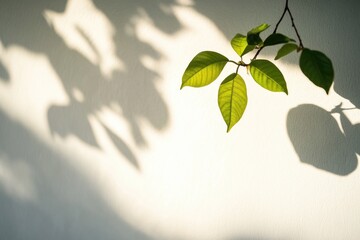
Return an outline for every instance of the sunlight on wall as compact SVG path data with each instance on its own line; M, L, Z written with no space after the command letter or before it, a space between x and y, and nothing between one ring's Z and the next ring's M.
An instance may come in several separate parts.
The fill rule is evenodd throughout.
M137 23L137 31L138 37L162 53L164 57L159 67L164 80L163 93L172 109L173 127L159 138L151 131L153 143L161 148L153 148L147 157L151 159L151 164L144 163L146 168L151 168L152 181L148 178L147 183L155 182L152 186L159 196L151 202L146 226L150 225L149 232L155 228L149 223L159 220L159 232L163 231L160 226L164 226L173 235L188 238L208 239L229 237L239 235L278 238L295 235L298 222L290 221L305 213L315 213L304 225L308 225L308 232L304 231L297 237L304 237L311 232L311 226L315 226L324 216L320 208L324 199L331 199L334 205L340 204L344 199L342 195L334 194L334 188L338 191L345 193L347 186L326 174L321 175L309 166L299 167L296 154L285 131L287 111L305 102L313 103L329 111L341 101L351 108L351 103L332 92L331 97L327 96L319 89L315 88L303 77L298 68L278 63L288 80L290 96L266 92L255 84L247 77L249 100L248 106L243 118L230 134L225 134L226 129L216 104L217 88L212 86L200 90L194 89L185 89L179 92L180 80L184 69L178 66L185 66L197 52L205 50L215 50L236 59L228 41L208 19L190 8L184 7L175 7L173 11L183 25L183 29L172 36L165 35L150 22L139 19ZM325 191L321 199L311 200L311 196L317 195L318 187ZM340 207L332 213L336 216L346 216ZM222 79L233 70L229 66L219 78ZM353 111L353 121L359 121L359 110ZM348 210L356 204L357 197L348 202ZM134 222L139 223L140 219L144 220L144 209ZM335 227L336 222L328 222L328 227ZM282 226L281 234L274 226ZM259 199L267 199L266 203ZM315 181L316 187L311 187Z
M342 101L344 109L354 107L350 102L332 91L329 96L311 84L294 65L280 61L278 65L288 82L289 95L267 92L252 81L244 69L239 70L247 82L249 102L243 118L228 134L217 105L217 89L222 79L235 70L233 65L228 65L215 83L203 89L180 88L181 79L184 69L195 54L204 50L215 50L233 59L237 59L226 37L211 20L194 9L191 1L181 0L166 9L181 23L181 29L173 33L166 33L159 28L145 9L138 9L138 14L131 19L131 30L139 41L157 52L160 57L156 58L145 53L138 58L145 68L155 72L156 87L164 98L170 113L170 122L162 132L144 119L138 119L149 145L138 144L133 136L130 125L119 103L107 103L86 115L98 146L89 145L73 133L63 137L50 134L47 112L52 104L67 105L70 100L59 77L45 54L35 53L23 47L14 45L0 48L0 60L4 62L11 78L10 83L0 82L0 106L5 113L28 129L47 147L58 155L93 187L118 218L150 236L159 239L235 239L242 236L254 238L279 239L316 239L341 238L358 234L358 223L360 195L360 176L358 170L345 177L340 177L318 169L308 164L302 164L289 136L286 126L289 111L304 103L316 105L329 112ZM75 50L93 64L107 78L128 68L116 54L115 32L113 24L90 0L69 0L64 14L47 10L43 13L46 19L68 48ZM10 166L3 161L7 156L0 155L0 187L13 198L23 201L36 201L38 192L33 184L34 176L25 164ZM356 109L345 113L353 125L360 123L360 110ZM74 99L81 103L88 100L80 88L72 88ZM333 116L341 128L339 115ZM139 95L143 93L139 87Z
M13 118L29 128L37 135L44 135L48 134L47 122L47 109L52 103L65 104L69 101L64 92L57 75L51 66L46 56L41 54L36 54L25 49L19 46L10 46L2 51L2 57L7 64L9 73L11 79L10 83L0 82L0 107L4 110Z
M102 72L105 77L110 78L114 71L125 69L124 63L116 56L116 48L113 39L115 32L114 28L108 18L99 10L96 7L91 0L68 0L64 13L59 13L49 10L44 10L44 16L48 23L65 42L69 48L77 51L82 54L90 61L94 64L99 65Z

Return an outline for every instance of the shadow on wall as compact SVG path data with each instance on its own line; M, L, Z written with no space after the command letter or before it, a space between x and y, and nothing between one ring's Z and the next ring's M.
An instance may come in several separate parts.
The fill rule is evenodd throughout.
M6 69L0 60L0 80L7 81L5 82L9 81L9 75Z
M278 21L282 13L285 1L281 0L268 1L266 0L257 0L251 3L249 2L243 2L235 0L228 0L225 2L213 0L209 0L205 1L194 1L194 8L200 13L201 13L207 17L223 32L226 37L230 40L238 33L246 34L251 29L263 23L274 24ZM228 46L231 48L230 41ZM268 29L269 32L264 35L271 33Z
M360 154L360 144L359 142L360 130L359 124L352 124L344 113L344 111L351 111L351 109L343 109L340 104L329 112L314 105L301 105L290 110L287 121L288 134L301 161L312 165L320 169L342 176L349 174L354 171L357 167L358 162L356 154ZM308 45L326 52L332 59L335 71L334 88L335 92L351 102L356 108L360 108L360 97L359 93L360 85L360 73L356 70L359 63L359 52L354 52L355 44L348 44L344 45L337 41L328 41L324 43L323 39L338 39L338 36L357 39L360 35L360 31L357 27L351 32L351 27L347 28L342 26L356 26L360 24L358 13L359 2L354 0L350 1L345 5L335 0L330 1L304 2L301 6L309 9L299 12L299 14L304 14L309 12L313 15L307 17L299 15L306 27L310 26L311 19L316 19L319 24L325 23L334 27L322 31L321 40L314 33L314 29L305 28L301 31L306 33ZM332 114L340 114L340 121L343 131L341 131L339 126Z
M51 239L55 240L72 239L76 240L99 239L115 240L122 239L137 239L146 240L151 238L136 230L119 217L108 205L98 192L81 174L68 164L68 160L61 157L38 139L30 132L22 126L14 122L0 112L0 203L0 239L22 239Z
M330 113L317 106L309 104L304 104L290 110L287 119L287 126L289 137L302 163L309 164L317 168L342 176L348 175L356 169L358 164L356 153L360 154L360 145L358 139L360 135L360 124L352 125L343 112L348 109L342 109L340 105L335 107ZM344 134L340 129L336 121L331 114L339 113Z
M141 60L144 56L156 60L162 57L158 52L138 39L136 35L126 33L132 18L141 9L163 32L172 33L181 28L175 17L162 10L162 4L171 4L172 1L96 1L80 0L72 1L52 0L18 1L2 0L0 11L0 42L4 48L16 45L33 52L46 55L59 78L70 101L64 105L53 105L49 107L47 114L51 133L64 137L73 134L86 144L100 148L88 117L95 117L105 106L125 119L134 141L138 146L147 145L141 123L145 121L157 130L162 130L169 121L168 109L156 86L157 72L144 66ZM140 239L145 240L150 238L132 227L116 214L91 184L64 159L37 138L27 129L9 119L1 110L0 113L0 239ZM118 132L114 131L98 118L103 130L134 167L138 168L138 160L134 151ZM85 3L82 13L85 7L95 9L98 14L85 20L93 27L108 29L111 34L105 35L92 31L81 22L77 22L76 16L81 16L70 3L75 4ZM11 73L0 60L0 79L11 82ZM79 46L86 46L86 49L78 49L67 37L75 36L83 42ZM65 21L64 16L73 17L74 22ZM19 183L19 188L16 194L16 185L12 180Z
M65 105L52 105L48 110L48 120L51 133L63 137L74 135L87 144L96 147L100 147L89 120L89 116L94 116L117 146L119 150L134 166L139 167L134 151L118 132L114 131L97 117L99 112L105 107L109 109L125 119L133 140L137 146L142 146L147 144L141 124L144 120L157 130L163 129L169 121L168 109L156 86L157 73L144 66L142 60L143 56L156 60L161 57L158 52L148 45L138 40L136 35L130 33L132 28L131 21L133 17L141 12L154 22L162 31L169 33L179 30L180 26L175 17L169 13L163 10L163 5L171 4L172 1L159 1L153 2L145 1L114 1L106 0L93 2L89 0L73 1L49 1L45 0L27 1L2 0L1 6L7 6L0 8L0 38L5 48L13 44L21 46L31 51L44 54L48 57L53 68L61 80L70 102ZM0 74L6 76L7 71L0 63ZM80 12L85 15L82 20Z

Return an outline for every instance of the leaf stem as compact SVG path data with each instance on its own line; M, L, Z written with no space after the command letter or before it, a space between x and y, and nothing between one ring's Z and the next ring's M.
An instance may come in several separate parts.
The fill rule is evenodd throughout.
M240 64L232 60L227 61L235 64L238 65L240 65Z
M304 47L299 33L296 27L293 16L288 5L288 0L286 0L285 7L281 16L277 23L273 32L274 35L276 33L278 28L280 24L283 20L284 16L285 16L286 12L288 12L291 20L292 26L294 29L296 34L299 41L299 45L300 49L303 49ZM262 47L260 47L254 56L255 57L251 60L255 60L264 47L263 45Z
M238 66L244 66L245 67L249 65L249 64L246 63L241 60L242 61L237 62L233 60L229 60L227 61L235 64Z
M234 60L231 60L227 61L233 63L237 65L236 72L237 75L238 73L239 67L242 66L247 66L250 64L247 64L242 61L238 62L232 61Z
M242 65L239 64L236 69L236 74L238 74L239 67Z

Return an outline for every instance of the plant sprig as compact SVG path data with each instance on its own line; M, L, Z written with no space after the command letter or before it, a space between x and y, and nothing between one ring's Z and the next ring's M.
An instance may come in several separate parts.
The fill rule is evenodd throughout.
M297 50L296 52L301 52L299 64L301 70L307 78L317 86L324 89L327 95L334 79L334 72L331 60L323 52L308 49L304 47L302 40L295 24L294 19L288 4L288 0L286 0L285 7L283 12L272 33L263 41L259 35L271 26L265 23L253 28L245 35L239 33L234 36L230 42L233 49L240 57L239 61L230 60L221 54L213 51L204 51L197 54L190 62L183 75L181 88L186 86L197 87L202 87L208 85L217 79L225 66L229 61L237 66L236 71L227 77L223 81L220 85L218 93L218 104L224 120L227 125L227 131L230 131L233 126L240 120L246 108L248 98L245 80L237 73L240 67L247 67L253 79L262 87L270 91L288 93L287 85L283 75L276 65L270 61L265 59L257 59L261 51L267 47L277 45L282 45L278 51L275 60L277 60ZM297 37L297 42L283 34L277 32L279 26L287 12L290 16L291 22ZM243 61L243 56L256 50L255 55L248 64Z
M286 0L285 7L283 12L274 29L273 34L275 34L276 33L279 26L287 12L289 15L291 20L292 26L293 27L299 42L298 51L302 50L304 48L302 40L295 24L293 16L290 9L288 5L288 0ZM259 54L263 48L262 46L256 53L253 59L257 59L256 58Z

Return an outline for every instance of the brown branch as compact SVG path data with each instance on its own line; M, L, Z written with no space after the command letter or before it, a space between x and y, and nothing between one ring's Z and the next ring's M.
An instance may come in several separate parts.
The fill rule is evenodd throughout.
M288 0L286 0L285 7L283 12L280 18L277 23L273 32L274 35L276 33L278 28L280 24L283 20L284 16L285 16L286 12L288 12L292 23L292 27L294 28L296 34L299 41L299 46L302 50L304 47L301 38L294 22L294 19L289 7L288 6ZM264 47L263 45L262 47L260 47L254 56L255 57L251 60L255 60Z

